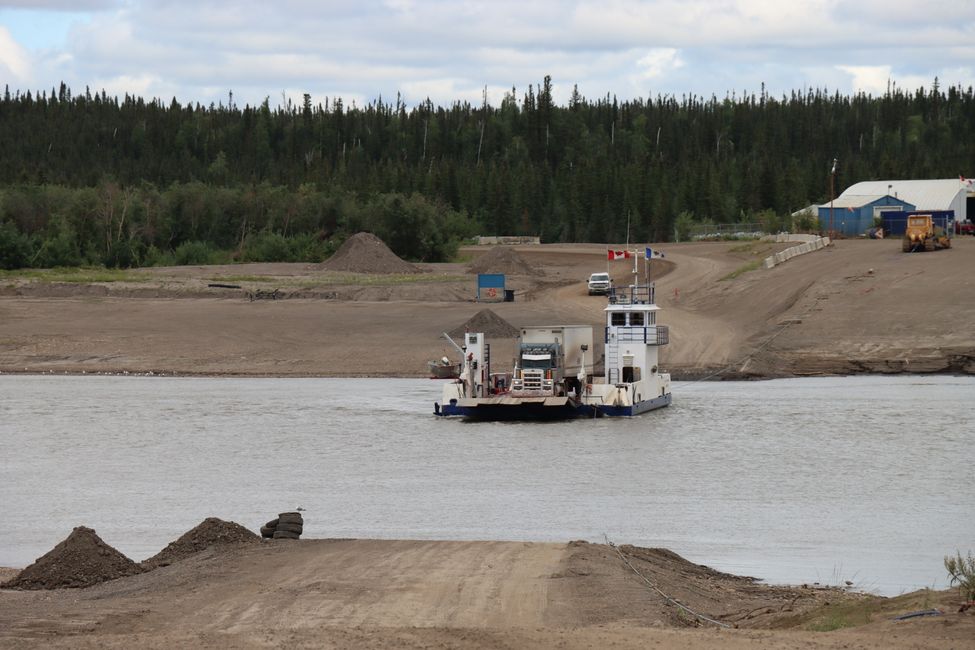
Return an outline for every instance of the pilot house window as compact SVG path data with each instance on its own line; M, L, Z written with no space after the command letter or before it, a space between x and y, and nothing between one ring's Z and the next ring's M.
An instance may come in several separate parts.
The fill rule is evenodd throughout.
M626 312L611 312L611 325L616 326L626 326Z
M641 312L630 312L630 325L635 326L644 326L644 314Z

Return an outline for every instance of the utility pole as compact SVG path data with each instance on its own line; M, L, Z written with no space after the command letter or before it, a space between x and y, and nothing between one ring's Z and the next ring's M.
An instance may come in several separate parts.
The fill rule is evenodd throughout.
M829 229L828 236L832 239L834 235L833 230L833 216L834 188L834 184L837 165L837 159L834 157L830 174L830 208Z

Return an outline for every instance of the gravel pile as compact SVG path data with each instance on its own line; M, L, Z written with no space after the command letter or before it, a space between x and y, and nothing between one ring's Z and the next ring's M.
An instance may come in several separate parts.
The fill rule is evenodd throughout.
M13 579L1 585L0 587L31 590L87 587L103 582L140 573L144 570L133 561L103 541L92 529L82 526L74 528L70 535L51 550L22 571Z
M320 264L319 268L326 270L360 273L387 274L407 274L424 272L420 268L398 257L381 239L370 233L360 232L348 238L332 257Z
M171 543L156 555L143 561L140 566L148 570L168 565L200 552L212 546L220 546L260 542L260 537L237 523L225 521L214 517L210 517Z
M511 338L517 338L520 334L520 330L489 309L484 309L478 312L463 324L447 333L454 339L462 339L466 332L483 332L488 339Z
M516 251L512 248L503 246L496 246L473 261L468 267L469 273L503 273L509 275L542 275L543 273L530 264Z

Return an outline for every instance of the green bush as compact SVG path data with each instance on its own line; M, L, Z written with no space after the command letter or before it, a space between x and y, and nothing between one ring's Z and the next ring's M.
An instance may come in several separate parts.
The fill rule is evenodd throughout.
M691 234L691 230L694 225L694 218L692 213L688 211L684 211L679 214L674 223L676 239L678 241L689 241Z
M255 235L246 240L241 258L245 262L294 262L294 248L290 239L277 233L268 232Z
M32 239L27 235L23 233L12 223L0 223L0 269L9 270L23 268L30 266L34 248Z
M85 258L78 247L77 239L71 231L62 231L55 236L44 240L41 245L34 259L34 266L44 268L80 266L85 263Z
M197 241L188 241L179 245L175 250L173 254L174 263L177 265L205 265L211 262L211 249L205 242Z
M797 215L793 220L793 228L795 232L804 233L814 233L819 231L819 223L818 216L811 210L806 210Z
M966 559L958 551L956 557L948 556L944 557L944 564L950 579L949 585L958 585L962 596L966 601L975 601L975 560L970 551Z
M315 234L306 234L287 237L277 233L264 232L253 236L246 240L240 261L247 262L319 262L324 260L333 252L328 243Z
M142 262L143 266L171 266L175 265L175 260L173 252L163 251L155 246L149 246L144 255Z

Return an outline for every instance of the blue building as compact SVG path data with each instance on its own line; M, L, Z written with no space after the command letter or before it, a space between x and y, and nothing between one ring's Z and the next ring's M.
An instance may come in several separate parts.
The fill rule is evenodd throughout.
M916 206L906 201L890 195L858 195L845 193L832 202L832 210L829 202L818 207L818 213L820 228L823 232L833 232L849 237L855 237L865 233L874 226L874 220L887 211L914 211Z

